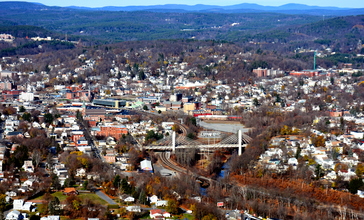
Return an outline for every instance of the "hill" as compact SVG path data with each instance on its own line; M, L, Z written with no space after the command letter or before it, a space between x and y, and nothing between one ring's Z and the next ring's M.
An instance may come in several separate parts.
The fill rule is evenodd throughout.
M290 42L301 41L310 42L314 41L318 43L327 45L333 42L348 44L352 45L358 43L358 40L363 40L361 36L364 36L364 15L360 15L354 16L339 17L320 21L307 24L280 28L270 31L264 33L260 33L250 37L258 41L271 42L273 41L278 42Z
M320 20L322 18L317 16L297 15L290 15L267 12L261 13L232 13L228 14L220 13L211 13L189 12L184 13L172 12L165 13L145 11L100 11L80 10L56 7L51 7L29 3L13 2L0 2L0 22L5 23L15 23L19 25L28 25L41 27L48 30L70 35L89 36L102 40L110 42L138 40L173 39L194 39L203 40L207 39L224 40L234 40L234 38L229 38L229 33L235 33L241 35L254 34L280 27L307 24Z
M121 7L111 6L95 8L83 7L70 7L68 8L96 11L94 10L103 11L147 11L170 12L176 12L185 13L189 12L220 13L242 13L253 12L257 13L268 12L280 13L289 14L297 14L334 16L340 16L355 15L364 14L364 8L348 8L328 7L310 6L302 4L287 4L279 6L264 6L256 4L248 3L241 4L226 6L208 5L198 4L194 5L174 4L157 5L145 6L129 6Z
M260 6L255 4L244 4L233 6L225 6L225 10L233 10L237 8L248 8L255 12L245 13L217 13L190 11L195 8L202 10L213 10L214 6L198 5L194 6L176 5L165 5L170 11L181 10L185 12L156 12L159 6L153 6L155 11L108 11L88 8L82 9L55 7L50 7L39 4L19 2L0 2L0 32L12 34L17 37L32 37L37 36L44 37L49 36L63 40L68 36L68 40L79 41L92 41L96 43L112 43L124 41L134 41L168 39L179 39L212 40L245 43L251 42L260 44L264 48L275 50L287 50L292 51L297 48L307 47L318 48L322 46L330 47L337 51L349 51L357 46L359 40L363 40L364 15L339 17L302 15L303 14L287 14L268 12L276 10L299 10L319 10L344 11L350 9L332 8L324 8L293 4L284 5L277 7ZM256 13L255 9L260 11L263 7L266 12ZM141 7L136 7L132 10L136 10Z

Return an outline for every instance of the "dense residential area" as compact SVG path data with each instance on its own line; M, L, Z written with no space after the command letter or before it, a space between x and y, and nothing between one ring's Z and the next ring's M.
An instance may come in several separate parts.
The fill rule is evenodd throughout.
M0 219L12 220L109 219L195 219L203 220L238 219L290 219L295 220L318 219L363 219L364 185L364 72L363 15L332 18L316 23L317 17L310 17L306 24L273 31L245 35L244 39L231 42L207 38L211 33L202 25L200 35L168 40L112 41L108 43L74 36L64 37L36 26L0 25L0 73ZM210 28L215 30L239 28L242 23L235 22L231 25ZM40 10L38 19L46 19L44 10ZM76 12L66 10L65 15L69 16ZM183 29L183 35L193 31ZM289 16L283 15L290 26ZM292 18L295 23L301 15ZM101 34L109 38L112 34Z
M360 217L364 185L362 178L364 170L362 69L356 69L349 63L326 69L318 66L314 69L301 71L275 70L258 67L238 78L215 79L227 67L234 68L231 60L249 62L254 53L235 52L235 56L222 52L211 52L221 46L203 45L200 50L186 58L166 53L156 53L147 47L128 49L110 48L68 51L74 55L65 63L52 64L50 59L44 70L39 70L38 60L45 59L42 55L23 57L2 57L1 73L2 105L1 189L4 218L15 219L21 215L25 218L55 219L84 217L105 219L118 218L179 218L183 215L201 219L238 219L244 217L265 216L281 219L305 219L313 213L330 212L328 219L349 215ZM206 128L200 127L200 122L236 123L244 125L248 136L252 138L240 156L235 148L218 148L206 151L194 144L193 139L202 141ZM177 139L188 138L190 149L178 149L178 144L170 159L191 172L211 179L206 189L191 175L187 175L162 163L158 155L162 153L158 145L173 145L167 140L177 133ZM228 166L228 175L220 176L224 164ZM210 64L200 67L199 60L209 60ZM293 198L288 191L302 191ZM105 71L104 75L97 74L101 66ZM214 138L214 143L223 142L221 138ZM312 195L302 194L307 189ZM155 63L150 67L154 55ZM346 208L341 211L334 207ZM202 51L210 51L202 55ZM312 206L313 201L318 205Z

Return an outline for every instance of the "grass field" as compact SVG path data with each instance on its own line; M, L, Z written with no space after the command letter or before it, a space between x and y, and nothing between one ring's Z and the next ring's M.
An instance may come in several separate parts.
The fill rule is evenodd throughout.
M88 199L96 203L103 205L108 205L108 203L104 200L102 199L97 195L93 193L82 193L77 196L84 200ZM65 194L64 196L62 192L56 192L52 194L50 194L54 197L58 197L58 198L61 202L66 200L67 196ZM33 200L43 200L44 195L39 197L38 197Z
M96 203L103 205L108 205L108 204L105 200L101 199L98 195L91 193L82 193L78 195L80 196L79 197L83 200L88 199Z

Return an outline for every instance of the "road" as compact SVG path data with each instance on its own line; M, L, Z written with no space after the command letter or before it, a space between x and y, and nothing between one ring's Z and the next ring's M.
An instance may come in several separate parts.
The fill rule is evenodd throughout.
M118 204L109 197L101 191L99 190L98 190L94 193L107 202L111 205L116 205Z
M95 157L98 158L104 162L105 162L105 160L103 156L102 158L100 151L96 146L94 142L94 138L93 137L90 133L90 132L85 123L86 123L85 121L81 120L77 120L80 127L83 131L85 136L85 138L89 143L93 152Z

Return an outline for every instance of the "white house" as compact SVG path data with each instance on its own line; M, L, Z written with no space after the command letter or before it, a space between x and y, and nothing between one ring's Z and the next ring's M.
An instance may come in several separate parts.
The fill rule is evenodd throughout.
M358 190L357 195L359 195L360 198L364 198L364 191Z
M132 212L141 212L141 207L139 206L127 206L126 209L127 211Z
M34 172L34 168L33 164L31 160L26 160L25 162L24 160L24 165L21 167L26 171L32 173Z
M60 220L60 216L46 216L48 217L43 217L39 219L41 220Z
M24 217L19 211L15 210L14 210L10 212L6 215L6 216L5 220L20 220L24 219Z
M156 201L155 205L158 206L167 206L168 202L167 200L158 200L160 201Z
M171 217L171 214L167 212L163 211L159 209L154 209L150 210L150 217L153 219L167 218Z
M152 164L151 161L147 160L144 160L140 162L140 166L142 170L147 171L148 171L152 172L153 170Z
M124 194L125 195L120 195L120 197L119 198L125 202L134 202L135 200L135 198L131 196Z
M35 211L33 205L33 203L31 202L26 202L22 199L17 199L19 200L14 200L13 203L13 209L15 210L22 211L26 211L30 212Z
M149 198L150 203L155 203L160 199L155 195L154 195L150 197Z

